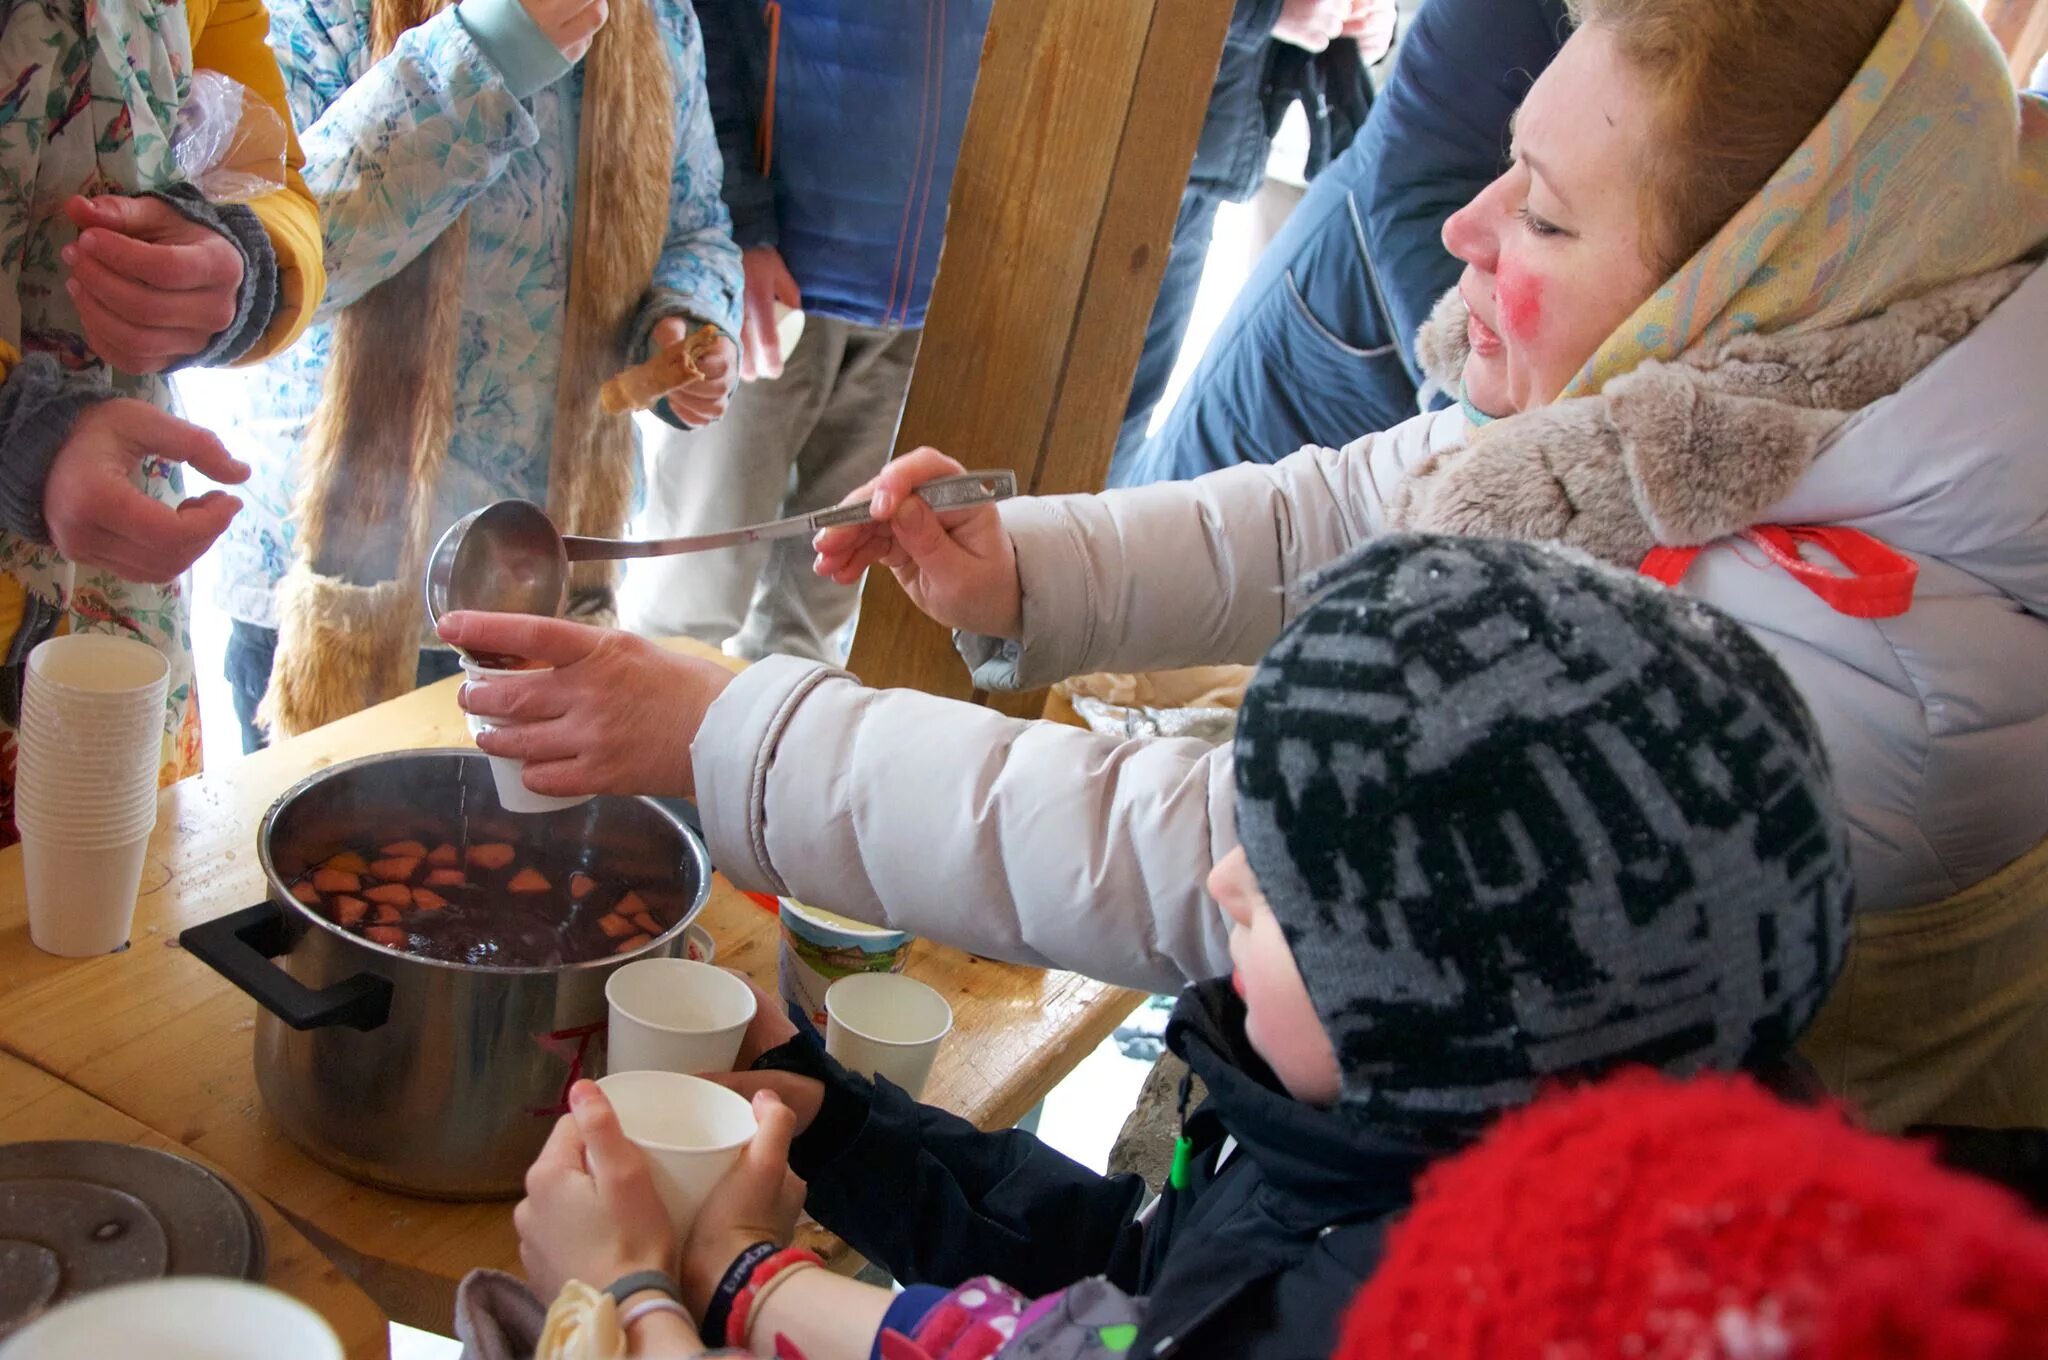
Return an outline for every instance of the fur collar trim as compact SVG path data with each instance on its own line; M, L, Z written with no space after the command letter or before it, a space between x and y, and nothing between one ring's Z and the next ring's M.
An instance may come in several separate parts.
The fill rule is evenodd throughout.
M1559 402L1485 426L1464 447L1434 456L1402 484L1388 506L1394 527L1419 531L1559 542L1632 570L1654 546L1698 547L1752 527L1799 482L1827 439L1862 408L1896 392L1984 319L2037 267L2022 263L1994 270L1901 303L1862 321L1811 333L1746 335L1690 351L1671 362L1651 361L1609 383L1600 395ZM1418 356L1429 375L1455 391L1465 356L1465 306L1454 289L1442 299L1418 335Z

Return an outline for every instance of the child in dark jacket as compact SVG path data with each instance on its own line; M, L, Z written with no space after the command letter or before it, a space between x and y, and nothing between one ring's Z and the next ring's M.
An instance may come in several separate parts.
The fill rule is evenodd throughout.
M1266 655L1246 695L1235 741L1239 850L1217 865L1209 889L1232 920L1233 976L1188 989L1166 1035L1207 1095L1185 1120L1168 1186L1150 1211L1138 1180L1092 1174L1022 1132L989 1133L840 1067L765 1004L748 1041L753 1070L725 1080L760 1096L765 1132L693 1225L679 1291L711 1341L820 1360L898 1357L1210 1356L1249 1360L1329 1356L1345 1304L1376 1267L1387 1225L1409 1205L1418 1175L1544 1086L1638 1063L1672 1072L1767 1067L1785 1056L1820 1004L1844 953L1851 878L1824 760L1802 705L1774 663L1742 629L1709 609L1593 564L1508 542L1399 538L1374 543L1320 583L1325 591ZM788 1164L808 1181L809 1212L912 1288L892 1297L806 1266L783 1250L781 1147L797 1124ZM594 1268L550 1244L549 1215L527 1210L521 1231L542 1289Z

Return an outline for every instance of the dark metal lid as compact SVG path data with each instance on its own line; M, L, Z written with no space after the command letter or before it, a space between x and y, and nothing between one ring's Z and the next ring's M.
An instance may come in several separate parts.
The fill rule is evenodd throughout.
M93 1141L50 1141L0 1145L0 1338L55 1304L97 1288L167 1276L218 1275L260 1282L265 1272L266 1243L262 1224L244 1198L217 1175L189 1160L151 1148Z

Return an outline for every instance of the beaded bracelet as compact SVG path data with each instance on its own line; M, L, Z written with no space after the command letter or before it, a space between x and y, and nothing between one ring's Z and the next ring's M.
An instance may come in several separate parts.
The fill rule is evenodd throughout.
M803 1248L791 1247L777 1252L756 1266L746 1284L734 1299L724 1338L729 1344L736 1336L741 1345L746 1344L749 1330L749 1316L756 1302L766 1291L770 1283L787 1272L809 1266L822 1267L824 1261L814 1252Z
M701 1329L702 1336L714 1345L722 1345L731 1341L729 1319L735 1298L748 1283L756 1267L777 1253L778 1245L772 1241L762 1241L747 1247L737 1255L724 1274L705 1308Z

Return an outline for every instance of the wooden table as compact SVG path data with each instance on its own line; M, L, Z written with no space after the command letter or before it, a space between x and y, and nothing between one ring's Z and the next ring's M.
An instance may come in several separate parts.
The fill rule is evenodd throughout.
M27 1141L81 1139L137 1145L180 1154L186 1152L174 1142L86 1094L22 1062L0 1054L0 1144ZM371 1300L261 1198L240 1187L262 1220L267 1236L268 1284L304 1302L324 1316L340 1338L351 1360L383 1360L388 1354L389 1324Z
M327 765L377 751L470 745L451 679L165 790L128 951L88 960L65 960L38 952L29 941L19 847L0 852L0 1047L227 1170L269 1198L400 1323L446 1332L455 1284L473 1266L518 1267L509 1205L438 1203L368 1188L321 1168L288 1142L260 1105L252 1067L253 1002L174 943L179 931L266 897L254 841L262 811L294 782ZM920 940L908 970L949 996L957 1018L926 1096L989 1129L1014 1124L1131 1012L1142 994L1065 974L989 962ZM700 921L717 941L718 959L773 989L779 932L771 915L719 878Z

